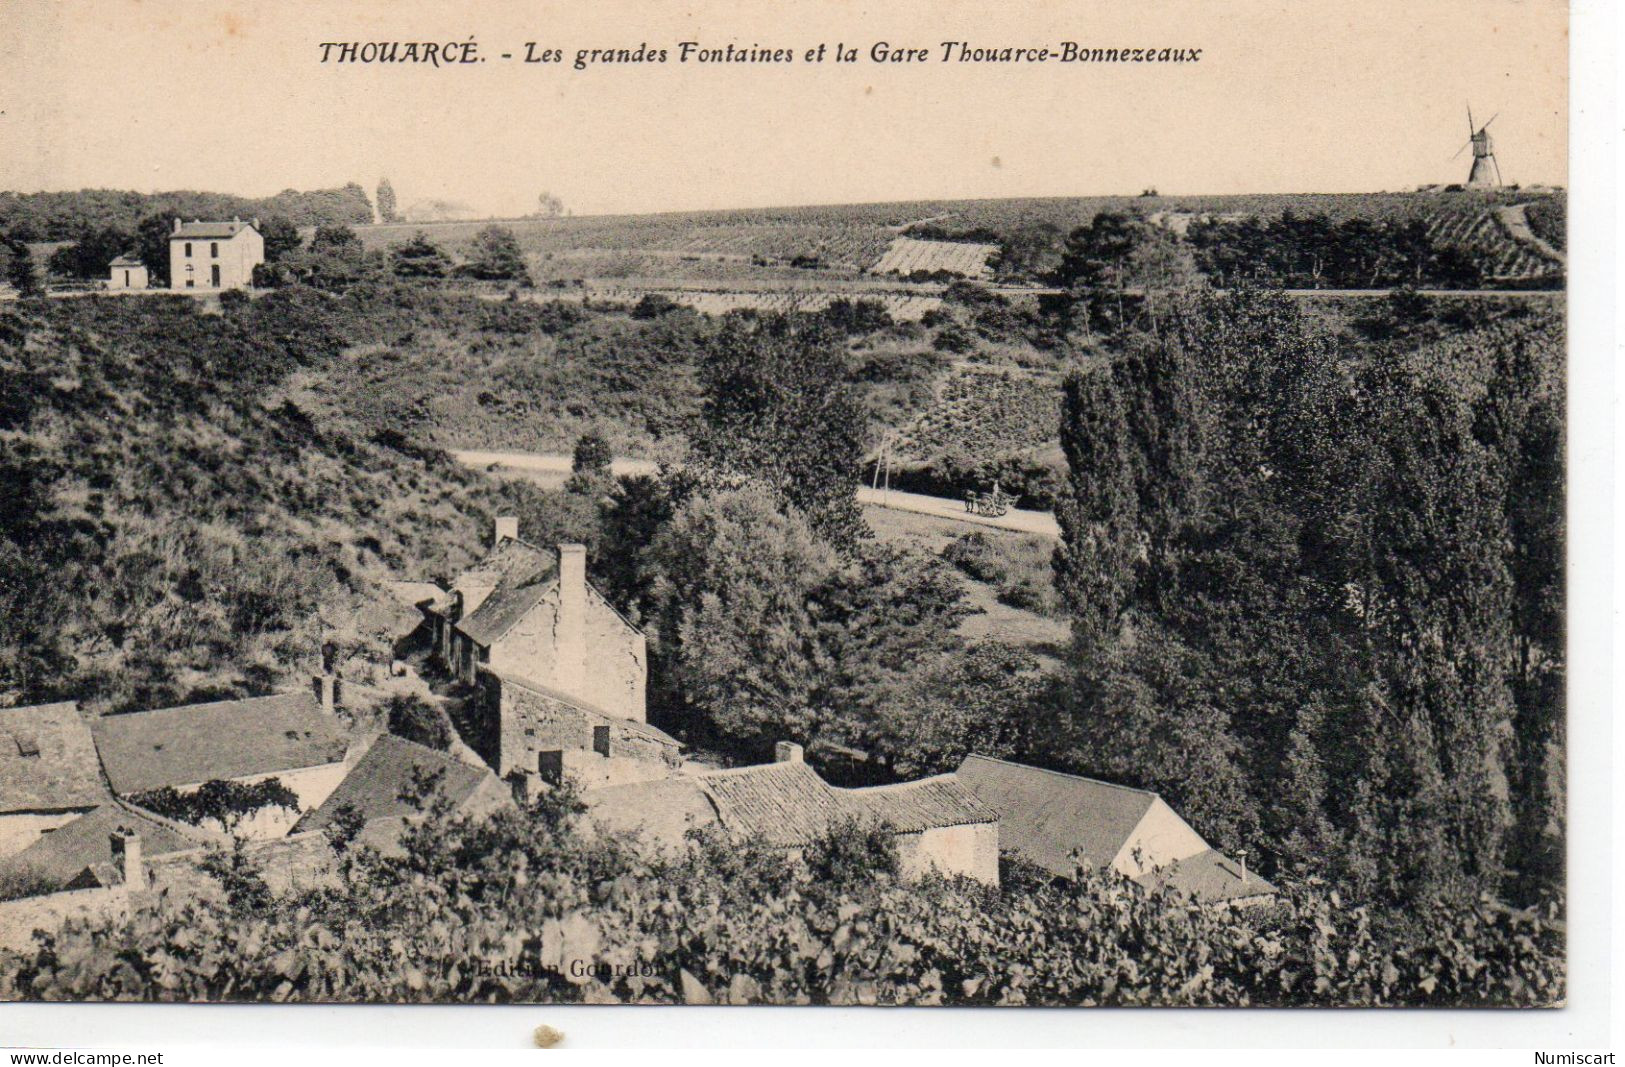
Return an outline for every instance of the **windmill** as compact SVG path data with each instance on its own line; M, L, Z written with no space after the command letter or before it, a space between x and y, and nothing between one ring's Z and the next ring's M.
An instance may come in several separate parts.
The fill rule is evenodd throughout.
M1451 159L1456 158L1471 145L1473 152L1473 164L1465 185L1469 188L1493 188L1503 184L1494 152L1493 142L1487 131L1498 112L1481 126L1475 125L1469 104L1467 110L1469 122L1469 140L1462 145Z

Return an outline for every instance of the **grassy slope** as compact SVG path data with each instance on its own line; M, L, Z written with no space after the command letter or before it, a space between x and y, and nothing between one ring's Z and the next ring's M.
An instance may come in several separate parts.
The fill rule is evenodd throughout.
M0 470L8 496L0 537L0 692L20 701L71 696L101 710L151 706L202 694L264 690L315 663L320 646L387 577L425 577L452 572L477 550L496 498L480 481L441 457L386 447L349 422L308 410L287 380L331 366L360 313L340 301L306 294L267 299L218 317L185 298L82 300L10 305L0 312L0 373L8 384L0 419Z

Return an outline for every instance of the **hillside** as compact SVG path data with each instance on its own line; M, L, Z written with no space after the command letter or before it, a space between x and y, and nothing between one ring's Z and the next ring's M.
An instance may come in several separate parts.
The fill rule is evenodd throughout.
M387 328L390 312L301 292L277 295L213 316L185 297L27 302L0 307L0 372L8 383L0 402L0 478L7 504L0 513L0 691L6 703L72 697L99 711L156 706L189 698L267 690L317 662L318 652L386 577L445 574L478 549L494 505L494 493L446 458L318 412L289 382L329 367L346 344L357 315L371 313L376 328Z
M894 242L916 226L932 235L965 235L966 240L1004 242L1020 231L1049 226L1065 233L1103 211L1134 211L1161 218L1176 230L1193 216L1277 218L1287 211L1299 216L1325 214L1333 223L1353 219L1377 222L1423 219L1438 241L1467 250L1490 277L1521 280L1553 274L1557 266L1514 239L1495 219L1496 207L1534 203L1540 222L1562 209L1563 192L1506 190L1347 194L1272 194L1213 196L1118 196L903 202L504 221L518 236L537 280L650 279L745 283L800 281L807 285L856 279L879 264ZM373 248L403 241L420 228L448 248L463 245L487 222L454 222L368 227L361 236Z

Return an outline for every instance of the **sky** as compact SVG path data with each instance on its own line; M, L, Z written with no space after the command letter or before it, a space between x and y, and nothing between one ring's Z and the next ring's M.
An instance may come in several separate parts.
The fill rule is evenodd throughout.
M544 190L582 214L920 199L1125 194L1153 187L1165 194L1381 191L1466 178L1467 106L1490 125L1506 182L1566 184L1567 12L1562 0L1111 0L896 0L886 3L725 0L538 0L474 3L187 0L0 0L0 190L103 187L153 191L184 188L252 195L390 178L402 206L428 199L457 200L491 216L529 213ZM1014 65L939 62L943 40L990 46L1199 47L1196 64ZM474 41L486 62L435 66L321 63L323 41ZM677 42L795 49L795 63L765 65L676 63ZM572 68L576 49L640 46L672 50L668 63ZM932 50L928 63L874 64L867 53L878 42ZM564 51L563 64L521 62L527 42ZM861 62L834 63L835 44L858 47ZM803 62L806 49L826 45L824 63Z

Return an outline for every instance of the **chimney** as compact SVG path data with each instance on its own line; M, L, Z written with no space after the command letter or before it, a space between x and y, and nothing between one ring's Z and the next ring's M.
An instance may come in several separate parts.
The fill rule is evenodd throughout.
M172 233L179 233L182 225L182 221L179 217L175 217L173 221Z
M566 695L581 696L585 688L586 629L585 625L586 603L585 548L579 544L560 544L558 548L558 586L559 590L558 613L555 629L556 672L555 685Z
M260 228L260 221L259 217L255 217L251 220L251 224L256 230Z
M315 696L322 710L328 714L333 714L341 698L339 679L329 672L313 677L313 688Z
M498 516L495 520L493 546L498 545L505 539L518 540L518 519L514 516Z
M524 808L534 803L544 790L544 785L541 775L535 770L516 770L509 775L514 801Z
M1247 850L1238 850L1238 857L1240 865L1241 875L1241 881L1244 886L1248 883L1248 874L1246 860L1247 854Z
M804 753L803 746L794 742L780 741L775 744L774 757L774 763L804 763Z
M120 827L110 835L110 849L113 863L121 872L124 884L128 889L145 888L142 847L140 835L131 829Z

